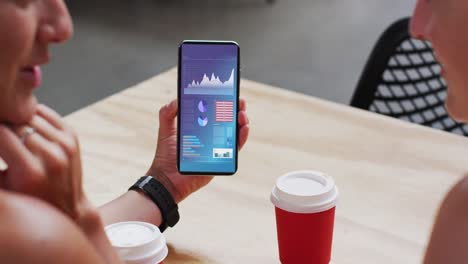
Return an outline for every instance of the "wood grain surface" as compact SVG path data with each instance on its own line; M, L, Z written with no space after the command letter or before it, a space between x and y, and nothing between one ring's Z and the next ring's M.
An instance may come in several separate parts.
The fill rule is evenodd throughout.
M233 177L217 177L210 185L196 193L180 204L181 220L177 226L165 233L170 245L170 255L165 263L279 263L277 248L274 209L268 198L277 177L292 170L310 169L323 171L334 177L340 190L340 198L337 210L333 250L333 261L340 264L371 263L420 263L439 203L450 187L468 171L468 142L465 138L407 123L296 93L242 79L240 95L248 101L247 109L251 123L251 138L239 156L239 172ZM146 171L154 155L158 124L158 109L177 96L177 70L173 69L70 115L66 119L77 131L81 141L85 176L85 189L94 203L100 205L120 195Z

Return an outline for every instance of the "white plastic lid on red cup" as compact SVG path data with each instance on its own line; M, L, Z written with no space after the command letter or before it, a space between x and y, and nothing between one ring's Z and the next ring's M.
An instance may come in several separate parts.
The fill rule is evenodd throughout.
M303 171L296 171L290 172L278 178L270 196L271 202L277 207L288 212L299 213L317 213L326 211L336 206L339 194L338 190L333 179L321 172L305 170Z
M123 261L128 264L157 264L163 261L168 256L168 250L165 238L158 227L149 223L133 221L121 222L109 225L105 227L106 234L115 250L116 250Z

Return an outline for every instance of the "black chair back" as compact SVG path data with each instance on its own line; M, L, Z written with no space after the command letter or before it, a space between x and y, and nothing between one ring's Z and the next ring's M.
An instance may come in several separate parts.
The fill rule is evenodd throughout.
M410 36L409 29L410 18L404 18L391 25L382 35L371 53L354 94L351 102L352 106L419 124L466 136L468 135L468 125L457 122L449 117L444 104L447 93L447 85L441 74L441 67L434 56L430 42L414 39Z

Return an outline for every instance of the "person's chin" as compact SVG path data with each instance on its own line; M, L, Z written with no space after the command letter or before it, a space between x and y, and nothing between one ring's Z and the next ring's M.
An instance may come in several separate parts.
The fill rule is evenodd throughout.
M9 122L15 125L23 125L29 123L32 119L36 112L38 103L37 99L35 96L31 96L24 102L20 103L15 111L11 113Z
M468 105L461 102L456 97L452 96L449 94L445 103L445 106L449 115L455 120L459 122L468 122Z

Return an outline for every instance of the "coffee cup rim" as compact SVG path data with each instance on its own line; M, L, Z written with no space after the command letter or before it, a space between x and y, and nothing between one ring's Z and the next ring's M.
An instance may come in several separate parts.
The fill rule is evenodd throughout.
M113 241L109 238L113 247L118 253L120 257L128 263L158 263L162 261L167 257L168 253L168 249L165 237L160 231L158 227L150 223L143 222L139 221L125 221L112 224L105 227L106 233L110 230L119 226L132 225L136 225L143 226L149 228L148 232L152 232L152 236L148 239L146 239L132 245L115 245L115 240Z
M316 213L326 211L336 206L338 200L339 192L333 178L320 171L308 170L301 170L287 173L278 178L275 185L272 190L270 198L271 202L277 207L283 210L296 213ZM303 182L310 181L314 181L314 188L321 185L320 190L314 190L317 192L303 193L298 192L297 185L288 185L288 181L293 182L299 180ZM295 188L297 190L290 190Z
M162 243L156 248L149 253L142 255L138 256L128 257L124 260L130 262L140 262L148 260L152 260L156 263L158 263L162 261L167 257L168 253L168 249L165 238L163 237L162 236L164 244Z
M133 224L145 226L153 231L154 236L146 240L144 240L137 244L129 246L119 245L114 245L112 242L112 246L117 249L121 249L138 248L148 245L156 241L159 241L164 238L158 227L152 224L144 222L138 221L125 221L123 222L119 222L111 224L105 227L106 232L110 229L120 225L124 225Z

